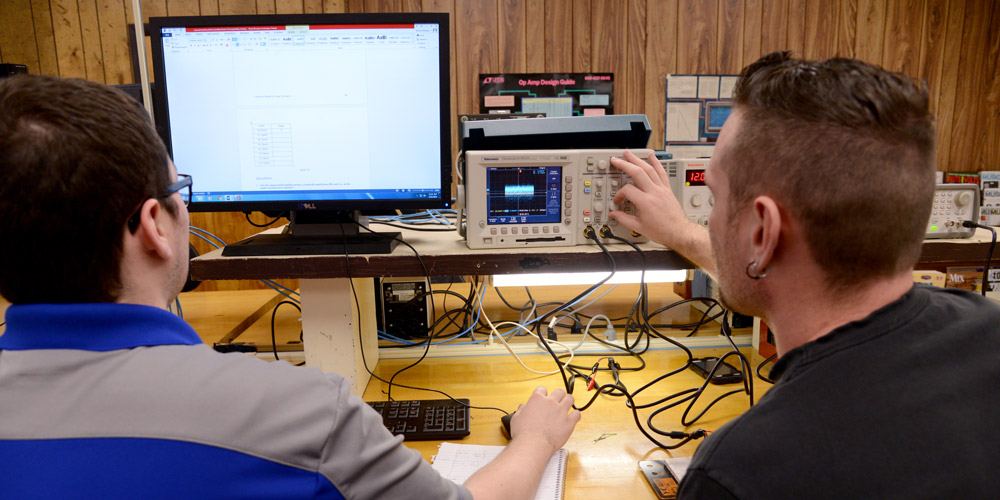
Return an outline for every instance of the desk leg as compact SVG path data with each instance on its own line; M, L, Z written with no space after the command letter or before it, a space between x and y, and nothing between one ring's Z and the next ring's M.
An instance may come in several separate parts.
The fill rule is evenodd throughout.
M304 353L306 365L318 368L325 372L334 372L350 380L353 394L360 396L364 392L370 376L362 359L363 355L369 369L374 370L379 358L374 302L374 282L370 279L354 279L354 287L357 293L361 316L359 322L349 279L301 279L300 283ZM362 331L360 337L358 332L360 323Z

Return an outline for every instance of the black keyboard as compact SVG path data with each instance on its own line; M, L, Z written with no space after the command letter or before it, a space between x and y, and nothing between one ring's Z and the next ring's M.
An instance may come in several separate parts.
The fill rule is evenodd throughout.
M469 399L444 400L412 400L368 402L368 404L380 414L387 429L395 435L403 435L405 440L441 440L458 439L469 435L470 429Z

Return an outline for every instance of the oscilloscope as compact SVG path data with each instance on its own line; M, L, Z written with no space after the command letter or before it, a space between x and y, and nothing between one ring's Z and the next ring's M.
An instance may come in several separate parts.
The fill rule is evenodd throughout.
M607 216L611 211L619 209L627 213L634 213L634 208L628 201L617 207L612 200L622 186L632 182L631 178L610 164L611 157L622 157L624 149L561 149L545 150L466 151L465 156L466 167L465 186L467 219L466 242L470 248L508 248L554 246L567 246L596 243L584 236L584 230L608 226L616 236L635 242L646 242L647 238L629 231ZM651 150L631 150L639 157L646 157ZM613 243L614 239L604 238L601 243Z

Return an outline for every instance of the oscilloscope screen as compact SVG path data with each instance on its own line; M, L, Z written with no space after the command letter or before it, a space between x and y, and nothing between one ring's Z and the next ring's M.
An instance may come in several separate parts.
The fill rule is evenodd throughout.
M499 167L487 168L487 224L547 223L558 222L561 217L561 167Z

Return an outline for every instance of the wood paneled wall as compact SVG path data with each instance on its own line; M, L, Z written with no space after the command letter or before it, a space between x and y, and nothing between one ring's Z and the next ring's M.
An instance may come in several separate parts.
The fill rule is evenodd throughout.
M347 12L392 12L419 11L452 13L452 108L455 114L478 112L478 74L482 72L615 72L617 112L647 114L654 129L650 147L662 148L664 113L664 80L667 73L735 73L761 55L776 50L792 50L803 58L854 57L925 79L930 89L938 130L938 169L952 171L1000 170L1000 0L255 0L142 0L143 16ZM132 82L126 27L132 18L131 0L0 0L0 61L27 64L30 72L84 78L111 84ZM232 241L256 232L239 214L194 214L192 222Z

